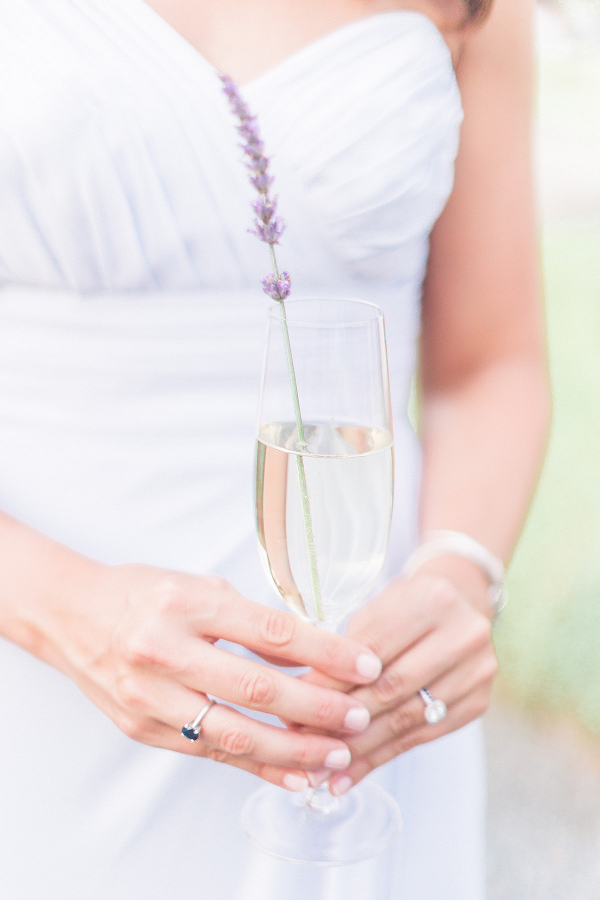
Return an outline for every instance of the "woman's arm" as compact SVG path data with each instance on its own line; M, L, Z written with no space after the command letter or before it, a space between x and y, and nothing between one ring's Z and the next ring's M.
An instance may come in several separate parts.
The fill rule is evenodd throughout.
M341 734L355 733L368 726L369 716L358 699L329 689L305 684L271 667L240 657L214 645L222 637L266 655L324 668L331 674L369 684L382 669L370 650L351 640L321 632L287 612L281 612L243 598L224 579L189 575L141 565L103 566L79 555L0 513L0 633L66 674L127 735L146 744L211 758L237 766L293 791L307 786L304 770L322 767L327 757L342 769L350 758ZM336 737L295 733L256 721L220 702L203 721L201 739L191 742L182 737L181 726L193 719L207 703L207 693L227 702L289 718L336 732Z
M536 482L548 426L549 401L532 167L531 137L534 72L532 57L532 3L527 0L496 0L488 23L466 42L456 70L465 112L453 194L434 229L424 293L421 368L424 471L420 526L424 532L440 528L452 528L470 534L507 561L514 547Z
M488 21L465 40L457 71L465 113L454 191L433 232L424 292L421 355L422 416L421 421L424 461L421 515L421 532L442 528L466 532L507 561L517 539L538 475L548 427L549 401L532 177L531 120L533 81L531 25L533 4L527 0L497 0ZM492 614L487 595L488 581L476 565L459 557L446 556L430 561L409 578L398 578L352 618L347 633L371 647L384 661L384 670L376 685L352 691L371 710L372 724L365 733L348 741L354 759L348 770L329 779L333 792L342 792L377 766L420 743L426 742L466 724L485 710L496 668L490 625ZM424 705L417 692L425 685L448 705L447 717L435 727L424 722Z

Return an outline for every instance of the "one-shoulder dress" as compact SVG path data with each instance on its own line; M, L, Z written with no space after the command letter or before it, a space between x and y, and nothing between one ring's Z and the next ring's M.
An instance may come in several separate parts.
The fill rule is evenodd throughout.
M251 193L232 117L214 68L141 0L12 0L0 6L0 508L60 542L107 564L139 562L195 573L220 573L248 598L277 605L257 555L252 493L255 423L268 303L259 281L270 269L268 249L249 234ZM346 867L318 869L281 862L253 849L237 824L241 805L259 781L229 766L133 743L66 678L10 642L0 639L0 897L5 900L306 900L483 900L484 769L478 723L401 756L370 775L398 799L404 818L404 832L392 849L378 859ZM429 234L450 193L463 112L448 48L431 20L416 12L396 11L357 20L311 43L242 89L260 124L287 228L278 257L297 295L358 297L381 305L386 318L396 451L395 511L385 576L398 573L415 540L420 450L407 416Z

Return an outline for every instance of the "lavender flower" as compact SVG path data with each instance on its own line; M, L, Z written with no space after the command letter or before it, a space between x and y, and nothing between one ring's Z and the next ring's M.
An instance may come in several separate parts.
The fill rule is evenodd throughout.
M248 232L255 235L262 241L271 245L277 244L284 230L284 226L281 219L278 217L269 223L264 223L255 219L254 223L255 229L248 229Z
M263 194L267 200L268 198L268 191L274 179L264 171L262 172L255 170L255 174L250 175L250 181L259 193Z
M268 160L262 156L256 156L250 163L246 163L246 168L252 173L265 174L268 164Z
M236 127L238 132L242 136L247 140L260 142L260 138L258 132L257 117L249 114L248 106L239 97L233 101L232 106L237 114L241 121L240 125Z
M270 246L272 260L275 272L262 280L264 292L274 299L282 301L290 293L290 276L286 273L279 275L273 246L278 243L285 229L284 221L275 214L278 199L269 197L269 191L274 179L268 172L269 160L264 153L264 142L260 139L256 116L251 115L247 105L241 96L236 84L225 74L219 76L232 111L240 121L237 130L243 142L239 145L247 158L246 165L249 172L249 180L260 196L253 204L253 209L256 215L251 233Z
M283 272L278 279L274 273L272 273L262 278L263 291L270 297L275 300L282 301L289 295L291 282L290 276L287 272Z
M277 206L277 197L267 200L260 198L253 203L252 207L257 217L264 223L268 223L275 214Z

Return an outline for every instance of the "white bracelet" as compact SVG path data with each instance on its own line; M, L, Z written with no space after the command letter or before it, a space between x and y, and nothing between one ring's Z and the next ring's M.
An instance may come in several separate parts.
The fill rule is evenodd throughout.
M417 569L434 558L445 555L458 555L471 561L480 567L490 581L488 596L493 611L495 620L508 601L508 594L504 586L505 568L502 560L492 554L488 549L473 538L464 533L448 530L439 530L427 534L422 542L409 557L403 569L403 575L410 576L414 574Z

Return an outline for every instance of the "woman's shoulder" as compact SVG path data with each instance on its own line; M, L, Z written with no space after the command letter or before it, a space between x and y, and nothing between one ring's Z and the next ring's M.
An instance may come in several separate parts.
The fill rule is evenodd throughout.
M510 53L511 45L519 42L519 37L528 39L530 35L530 23L532 18L533 0L368 0L370 9L374 12L404 9L422 13L432 21L448 45L457 74L464 68L464 59L472 57L472 48L478 49L483 45L489 53L496 47L499 52ZM479 66L485 61L480 59Z

